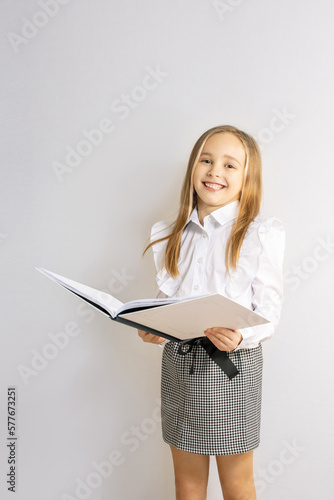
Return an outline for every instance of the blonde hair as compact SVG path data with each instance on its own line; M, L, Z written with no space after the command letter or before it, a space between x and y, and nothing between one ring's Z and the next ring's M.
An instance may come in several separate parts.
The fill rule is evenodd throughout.
M249 225L259 213L262 195L262 164L260 150L253 137L233 126L225 125L214 127L204 132L195 144L190 155L180 197L180 207L176 219L171 225L171 231L169 235L149 243L144 250L144 254L153 245L164 240L168 240L162 265L173 279L180 275L177 264L180 254L182 232L192 211L197 206L197 196L193 186L193 173L206 141L211 136L218 133L230 133L235 135L241 142L244 148L246 156L246 162L238 216L232 230L227 245L225 256L225 263L229 274L230 264L236 270L242 244Z

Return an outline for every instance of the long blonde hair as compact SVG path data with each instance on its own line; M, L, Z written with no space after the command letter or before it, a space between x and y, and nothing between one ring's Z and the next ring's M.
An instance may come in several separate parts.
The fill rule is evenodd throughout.
M246 158L243 185L240 200L239 212L228 241L225 256L225 263L229 273L230 265L236 270L242 244L247 230L250 224L259 213L262 196L262 164L260 150L253 137L233 126L225 125L214 127L204 132L195 144L190 155L186 172L181 192L179 212L175 220L171 225L171 231L169 235L151 242L145 247L144 254L153 245L164 240L168 240L162 265L173 279L180 275L177 265L180 253L182 231L186 225L192 210L197 206L197 196L193 186L193 172L207 139L216 133L232 133L240 140L245 150Z

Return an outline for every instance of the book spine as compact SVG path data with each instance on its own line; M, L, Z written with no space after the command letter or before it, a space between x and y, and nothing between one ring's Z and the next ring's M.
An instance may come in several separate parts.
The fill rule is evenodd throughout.
M116 316L115 318L111 318L111 319L119 322L131 327L141 330L145 331L154 335L162 337L167 339L168 340L176 342L181 342L181 340L177 338L163 332L158 331L149 327L134 322L127 319Z

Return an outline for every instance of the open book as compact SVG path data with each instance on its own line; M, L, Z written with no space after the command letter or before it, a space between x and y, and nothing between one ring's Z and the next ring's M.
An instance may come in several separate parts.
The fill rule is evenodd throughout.
M173 341L179 341L204 336L204 330L210 327L219 326L234 329L238 329L255 326L269 322L268 320L251 310L220 294L216 294L194 297L167 299L140 299L124 304L111 295L41 268L35 268L39 271L112 319L132 327L146 331Z

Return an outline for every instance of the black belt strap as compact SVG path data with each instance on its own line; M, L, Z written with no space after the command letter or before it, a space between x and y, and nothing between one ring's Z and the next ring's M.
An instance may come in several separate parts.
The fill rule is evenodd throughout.
M191 352L195 345L195 348L199 345L203 347L212 360L218 365L231 381L239 372L235 365L230 359L225 351L220 351L207 337L201 337L179 342L178 354L185 355ZM194 353L190 370L190 374L192 374L194 370L194 365L196 353L196 348L194 352Z

